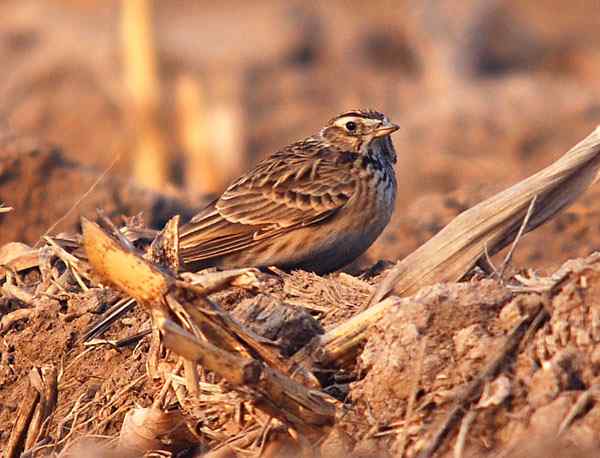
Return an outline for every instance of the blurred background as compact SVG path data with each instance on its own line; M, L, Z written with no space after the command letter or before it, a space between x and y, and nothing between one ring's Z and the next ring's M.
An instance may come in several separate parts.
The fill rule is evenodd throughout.
M398 153L399 200L394 220L363 262L401 257L417 247L462 210L550 163L600 124L600 35L597 30L600 4L597 0L372 0L289 1L79 0L2 0L0 8L0 150L0 200L15 207L14 213L0 215L2 243L18 239L33 243L89 189L97 174L108 171L106 180L57 230L74 224L79 213L97 206L112 207L134 213L144 209L152 224L159 225L173 206L119 194L125 185L151 189L181 204L180 210L187 215L259 159L296 140L316 132L332 116L347 109L361 107L381 110L403 128L393 137ZM517 254L517 261L543 269L600 247L600 221L593 193L530 237ZM36 150L38 166L15 157ZM56 145L60 148L41 158L45 145ZM163 211L160 218L151 217L159 206Z

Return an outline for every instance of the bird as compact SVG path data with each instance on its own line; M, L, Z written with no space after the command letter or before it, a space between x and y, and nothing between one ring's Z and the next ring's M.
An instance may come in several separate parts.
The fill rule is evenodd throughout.
M356 259L373 243L390 221L395 205L397 186L394 168L397 158L391 135L400 128L381 113L373 110L351 110L334 117L317 134L291 144L261 162L229 186L220 197L210 203L186 224L179 228L179 253L182 271L197 271L211 267L230 269L245 267L276 267L286 270L300 269L322 274L336 271ZM116 306L87 331L85 341L96 337L136 304L130 300Z
M197 271L210 267L226 269L245 267L263 268L273 266L286 270L300 269L322 274L338 270L359 257L378 237L390 221L395 205L397 182L394 168L397 158L391 135L400 128L379 111L367 109L347 111L331 119L317 134L288 145L256 165L253 169L236 180L216 199L180 228L179 250L183 271Z

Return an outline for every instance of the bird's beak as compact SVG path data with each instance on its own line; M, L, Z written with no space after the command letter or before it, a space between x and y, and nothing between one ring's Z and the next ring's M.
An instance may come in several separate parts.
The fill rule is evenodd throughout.
M399 126L395 124L388 121L384 121L375 131L375 137L380 137L391 134L399 129Z

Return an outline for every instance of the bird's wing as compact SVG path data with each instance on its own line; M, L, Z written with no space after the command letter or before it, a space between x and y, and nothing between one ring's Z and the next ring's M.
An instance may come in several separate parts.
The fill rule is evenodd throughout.
M255 169L232 184L220 197L192 219L180 232L180 252L185 263L202 261L245 249L262 241L298 227L314 224L329 217L342 207L351 198L355 188L355 176L348 171L356 155L333 150L323 147L316 141L305 140L301 143L294 144L259 164Z

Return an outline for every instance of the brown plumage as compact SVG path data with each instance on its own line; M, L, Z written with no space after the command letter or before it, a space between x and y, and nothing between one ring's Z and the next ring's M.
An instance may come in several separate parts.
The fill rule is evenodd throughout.
M389 221L394 207L396 184L393 166L397 158L389 135L399 128L380 113L368 110L357 110L344 113L334 118L316 135L290 145L260 163L252 170L231 184L224 193L193 218L180 232L180 253L186 270L196 270L211 266L226 268L275 265L285 269L300 268L321 273L335 270L352 261L366 250L382 231Z

